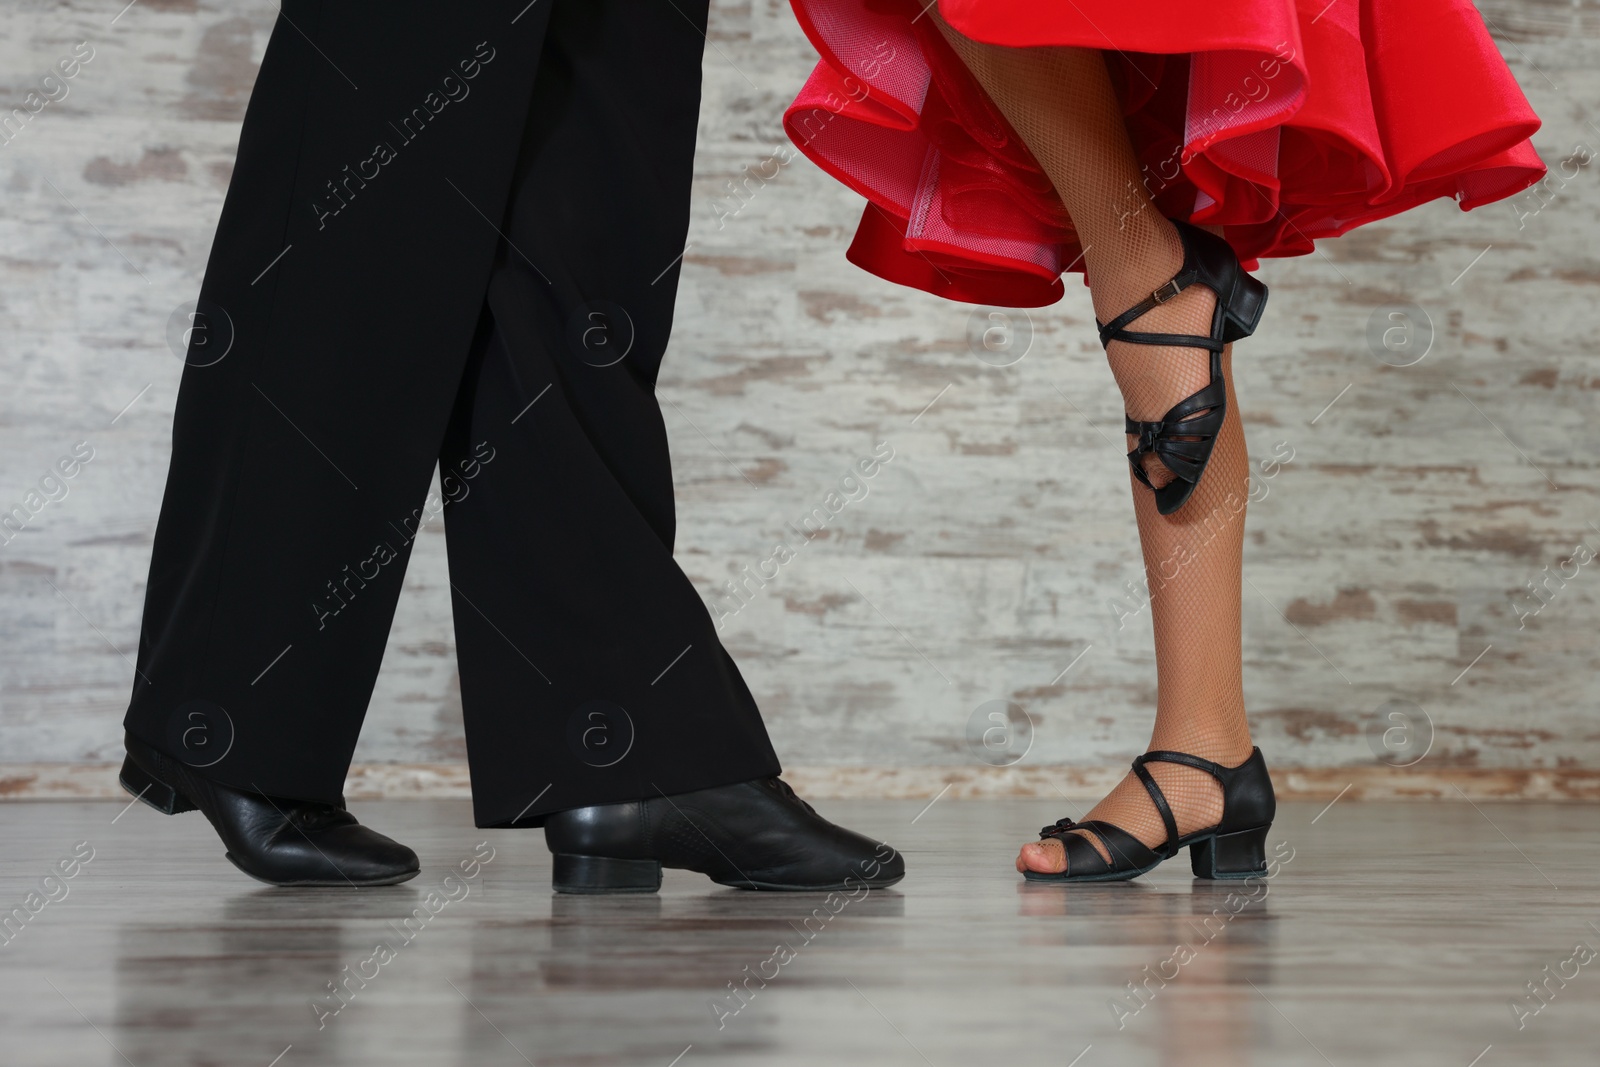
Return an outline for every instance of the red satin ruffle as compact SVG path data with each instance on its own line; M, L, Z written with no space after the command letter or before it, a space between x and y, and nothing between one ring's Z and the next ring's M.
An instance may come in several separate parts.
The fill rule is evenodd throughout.
M1541 179L1547 170L1527 140L1540 124L1469 0L1225 0L1208 3L1027 0L941 0L940 11L951 25L970 38L1008 46L1067 45L1104 50L1153 199L1162 214L1218 226L1244 261L1310 253L1314 242L1439 197L1452 197L1464 211L1512 195ZM790 0L822 59L784 117L786 133L807 156L869 201L847 258L876 275L953 299L1018 307L1049 305L1062 295L1062 273L1083 270L1077 236L1047 177L914 0Z

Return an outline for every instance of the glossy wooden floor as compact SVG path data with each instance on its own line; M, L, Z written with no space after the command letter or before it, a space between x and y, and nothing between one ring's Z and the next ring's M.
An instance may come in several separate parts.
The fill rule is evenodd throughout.
M0 1062L13 1065L558 1065L872 1064L1091 1067L1110 1064L1433 1065L1594 1064L1600 1057L1600 962L1574 946L1600 947L1600 813L1591 805L1286 805L1272 836L1285 862L1261 888L1193 881L1182 857L1137 883L1072 889L1026 885L1010 869L1014 840L1066 812L1064 803L944 800L923 811L920 802L823 802L824 813L898 845L911 869L902 886L829 908L822 896L740 893L673 871L659 897L575 898L550 894L548 858L538 831L474 831L464 801L394 801L356 806L363 820L417 847L425 869L413 883L379 890L277 890L250 883L230 866L196 814L167 819L141 806L100 803L0 804L0 913L14 909L0 949ZM445 881L483 840L494 854L470 882ZM1532 1000L1524 983L1546 979L1544 1000ZM63 859L73 877L45 882ZM744 1001L728 992L752 974Z

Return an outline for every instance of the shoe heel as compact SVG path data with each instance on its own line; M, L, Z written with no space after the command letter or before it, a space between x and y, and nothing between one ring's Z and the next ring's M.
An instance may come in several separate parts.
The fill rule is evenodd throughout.
M658 891L662 883L662 866L659 861L623 859L556 853L553 862L553 888L557 893L585 894L650 893Z
M1195 843L1189 847L1192 871L1195 877L1209 879L1242 879L1266 874L1265 845L1270 825L1226 835L1218 835Z
M1225 344L1251 336L1261 319L1268 298L1268 288L1264 283L1240 269L1235 285L1225 307L1223 330L1221 339Z
M119 775L119 781L123 788L139 800L165 814L170 815L197 810L196 806L174 788L155 778L134 762L131 757L126 757Z

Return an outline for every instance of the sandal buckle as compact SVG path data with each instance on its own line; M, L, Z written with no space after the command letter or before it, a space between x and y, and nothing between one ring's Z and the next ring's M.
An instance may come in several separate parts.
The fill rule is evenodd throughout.
M1151 293L1151 298L1158 305L1166 302L1183 290L1179 284L1176 276Z

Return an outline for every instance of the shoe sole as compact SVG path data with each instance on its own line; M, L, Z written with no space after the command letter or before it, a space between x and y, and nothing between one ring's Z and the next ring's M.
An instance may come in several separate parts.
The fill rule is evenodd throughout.
M772 883L748 881L717 881L717 884L732 888L759 891L800 892L823 892L851 890L863 886L869 889L879 889L891 887L902 880L902 876L886 880L874 880L858 879L852 882L842 882L824 885L807 885Z
M558 853L553 856L552 887L556 893L586 895L651 893L659 891L663 876L663 865L656 860L626 859ZM821 892L849 890L864 885L870 889L886 888L900 882L902 876L886 879L844 881L828 884L795 884L760 882L750 880L724 881L713 879L718 884L732 888L759 891L796 892Z
M337 880L302 880L278 881L265 878L247 869L230 853L225 853L226 858L240 871L255 881L276 887L289 888L361 888L378 887L399 884L415 878L420 872L420 868L380 879L368 880L343 879Z
M1241 880L1266 876L1265 839L1270 829L1269 825L1229 834L1213 834L1179 846L1189 848L1192 873L1194 877L1207 880ZM1159 862L1136 870L1074 876L1069 873L1023 872L1027 881L1058 884L1127 881L1147 873L1161 864Z
M1134 870L1074 876L1067 873L1059 873L1039 872L1030 870L1023 872L1026 881L1058 884L1071 883L1102 883L1128 881L1154 870L1160 863Z

